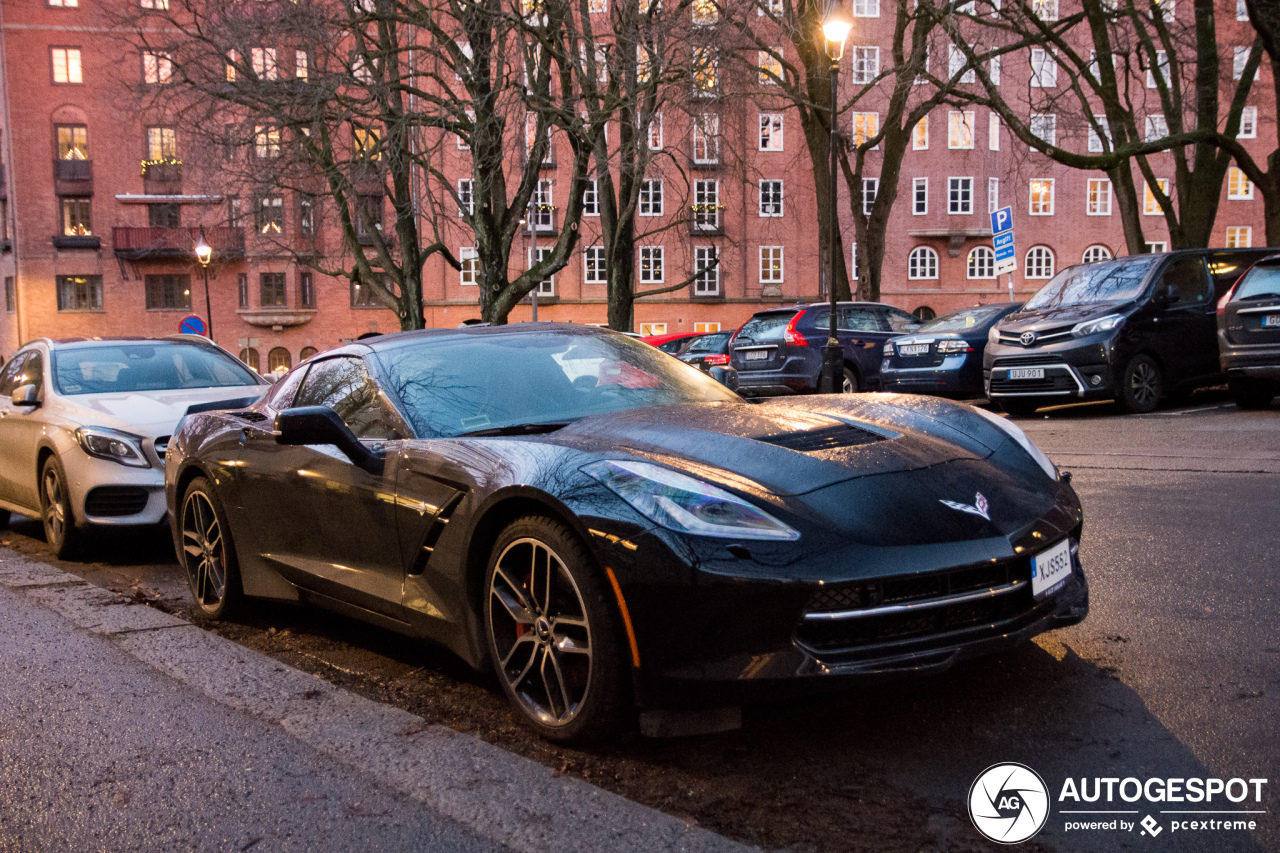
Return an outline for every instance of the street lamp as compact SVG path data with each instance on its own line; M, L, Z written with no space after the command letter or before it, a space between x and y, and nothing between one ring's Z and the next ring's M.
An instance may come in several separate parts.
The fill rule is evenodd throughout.
M827 284L830 311L829 322L829 337L823 352L823 390L828 393L841 393L843 389L843 353L837 337L837 301L835 287L835 275L841 244L838 225L837 152L838 139L837 118L838 101L837 96L839 66L853 22L835 1L822 23L826 52L830 60L830 128L829 151L830 166L829 183L829 215L830 251Z
M212 257L213 250L206 240L202 226L201 226L197 243L194 248L195 255L202 268L203 274L206 306L207 330L209 340L213 341L211 304L209 290L209 274L208 267Z

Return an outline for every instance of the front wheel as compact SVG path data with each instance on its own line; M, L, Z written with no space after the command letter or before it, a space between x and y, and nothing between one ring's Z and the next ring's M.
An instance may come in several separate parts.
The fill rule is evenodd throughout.
M83 543L84 535L76 528L74 515L71 505L65 472L57 457L51 455L45 461L41 469L39 494L41 515L46 541L58 558L67 559L75 555Z
M857 374L847 366L843 370L843 378L842 393L849 394L859 392L859 384Z
M193 601L200 613L209 619L222 619L234 614L240 603L241 591L236 554L220 501L211 482L206 477L197 477L189 485L182 499L180 517L182 550L179 555L187 575Z
M1161 371L1154 359L1146 355L1138 355L1129 361L1121 374L1119 392L1117 402L1125 412L1136 414L1145 414L1155 410L1160 401L1163 390Z
M1278 384L1261 380L1251 379L1234 379L1229 381L1229 393L1238 408L1246 410L1259 410L1268 408L1277 393Z
M490 558L485 587L484 619L490 656L505 694L533 729L546 739L561 742L597 740L618 732L630 709L624 661L612 599L587 548L565 525L548 517L535 516L514 521L500 534Z

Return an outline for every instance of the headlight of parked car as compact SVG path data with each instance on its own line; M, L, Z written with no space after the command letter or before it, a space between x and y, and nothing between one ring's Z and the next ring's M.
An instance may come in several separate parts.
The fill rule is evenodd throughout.
M798 532L742 499L700 480L660 466L643 462L605 460L586 465L581 469L608 488L639 512L660 526L683 533L720 538L793 541L800 537Z
M1059 476L1057 468L1048 458L1026 435L1018 426L1007 419L999 416L979 407L973 407L975 411L1011 437L1033 458L1051 479L1057 480Z
M992 326L988 334L988 344L994 344L998 343L999 337L999 330L997 326Z
M79 444L88 455L108 460L132 467L149 468L150 464L142 450L142 438L128 433L101 427L80 427L73 432Z
M1125 319L1123 315L1114 314L1077 324L1072 330L1072 335L1078 337L1084 337L1099 332L1112 330L1118 327Z

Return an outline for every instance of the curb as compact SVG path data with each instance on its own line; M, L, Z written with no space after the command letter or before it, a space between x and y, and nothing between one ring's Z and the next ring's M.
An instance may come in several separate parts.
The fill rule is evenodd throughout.
M575 778L555 775L550 768L444 726L431 725L411 713L364 698L161 611L92 585L75 575L0 548L0 584L25 595L78 626L102 637L133 657L218 702L280 726L286 733L336 760L466 826L482 837L516 849L710 852L755 850Z

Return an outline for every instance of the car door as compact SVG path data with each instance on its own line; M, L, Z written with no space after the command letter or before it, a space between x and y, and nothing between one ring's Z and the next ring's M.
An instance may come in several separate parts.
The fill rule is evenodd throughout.
M294 584L395 619L401 619L404 567L396 523L396 479L399 463L399 444L408 431L385 398L363 360L356 356L340 356L312 362L292 402L294 406L326 406L333 409L363 443L383 448L387 460L382 474L373 474L357 466L334 446L285 446L276 444L268 423L246 432L241 469L241 503L253 526L262 556Z
M17 500L19 469L19 437L24 431L19 416L21 409L12 406L11 397L14 390L19 386L23 367L31 353L20 353L10 360L0 372L0 500L12 502Z
M855 364L863 384L862 391L878 387L880 362L884 343L889 337L874 307L855 305L838 307L838 337L847 360Z
M1203 255L1187 254L1172 259L1162 271L1155 287L1154 298L1159 306L1154 319L1156 344L1165 367L1167 389L1186 381L1213 375L1219 373L1215 309L1212 287Z

